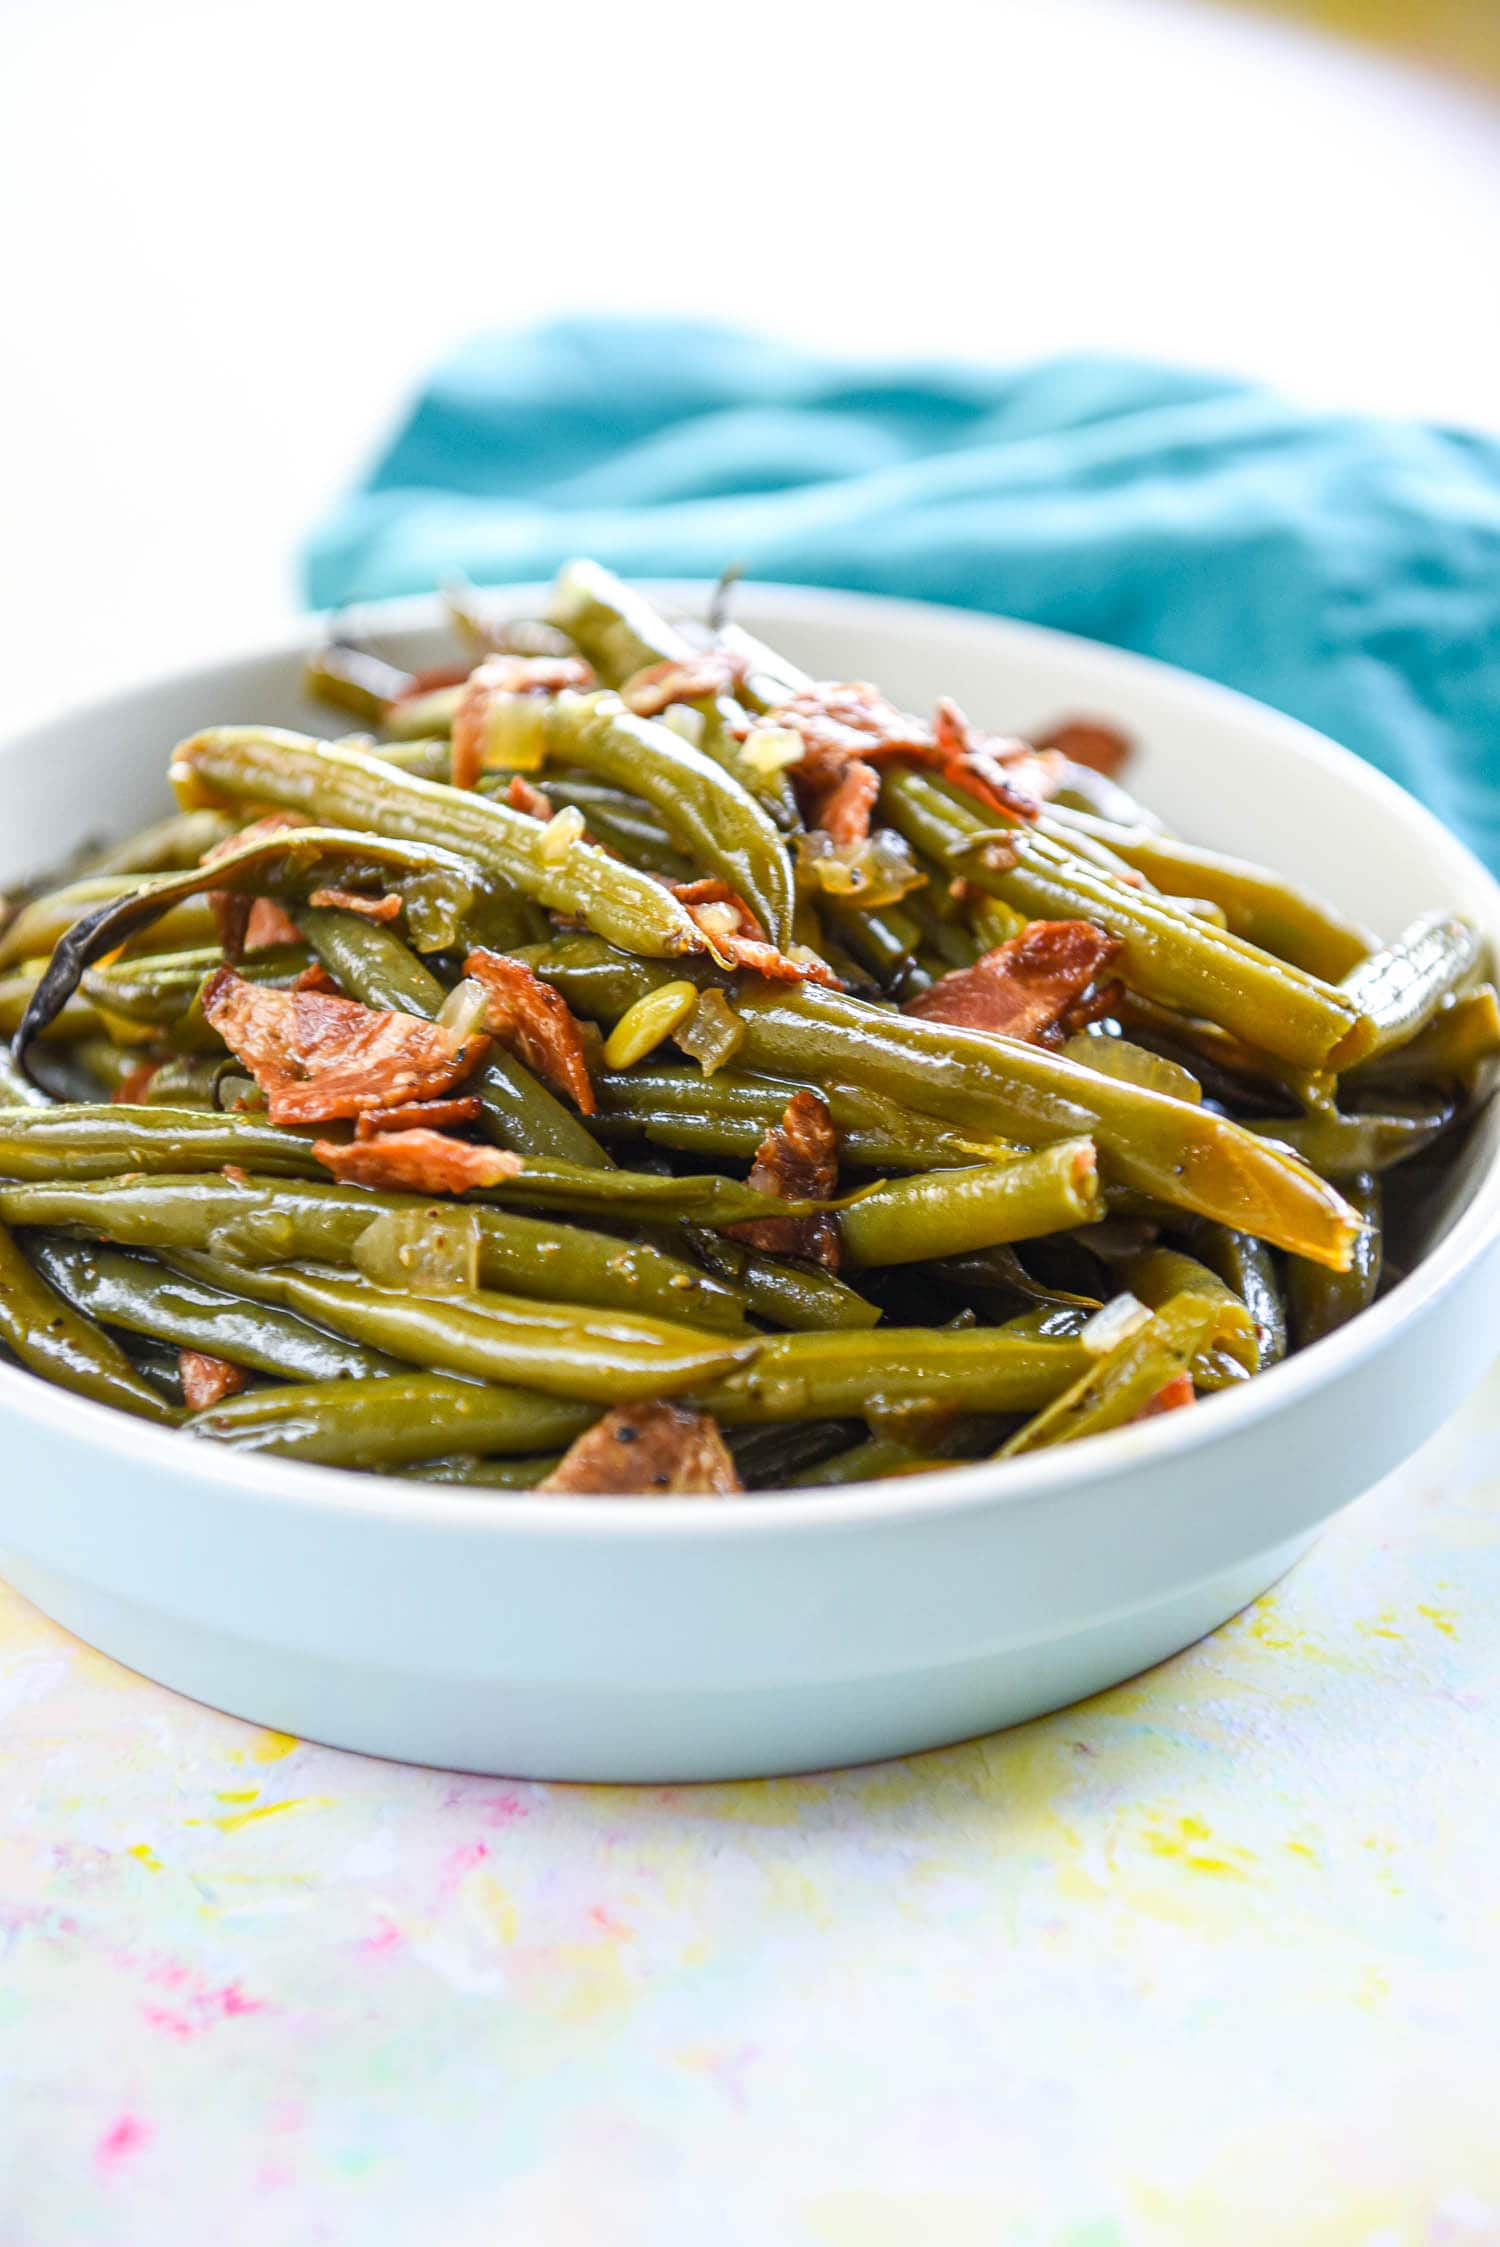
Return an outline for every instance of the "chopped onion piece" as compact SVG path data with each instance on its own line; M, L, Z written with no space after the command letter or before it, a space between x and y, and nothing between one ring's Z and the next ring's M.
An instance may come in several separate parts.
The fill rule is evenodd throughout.
M696 748L701 744L704 725L703 713L684 703L673 703L662 712L658 721Z
M723 992L715 986L700 993L691 1015L672 1033L678 1046L699 1062L704 1074L709 1075L732 1059L746 1037L745 1026L733 1010Z
M564 860L573 846L585 834L585 819L576 805L566 805L547 821L537 842L538 854L545 864L558 865Z
M751 729L739 750L739 757L756 775L770 777L801 761L805 746L801 735L789 727L755 726Z
M872 910L892 904L927 882L904 838L891 829L879 829L865 839L840 845L819 828L798 837L796 847L799 871L823 892Z
M482 769L529 772L540 769L546 761L547 739L547 707L545 698L534 694L492 692L485 714L480 764Z
M1078 1342L1093 1355L1105 1356L1151 1319L1151 1311L1129 1292L1123 1292L1111 1299L1087 1321L1078 1334Z
M446 1296L470 1291L478 1287L481 1232L477 1211L455 1207L424 1207L414 1210L385 1212L373 1219L353 1244L353 1263L374 1286L425 1296Z
M489 998L484 985L473 978L466 978L454 987L445 1000L436 1019L441 1027L455 1031L464 1039L483 1028L487 1017Z

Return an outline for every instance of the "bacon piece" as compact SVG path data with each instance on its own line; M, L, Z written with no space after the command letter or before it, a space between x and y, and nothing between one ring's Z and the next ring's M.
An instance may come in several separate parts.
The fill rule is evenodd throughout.
M560 993L536 976L523 962L479 947L465 958L465 975L479 981L488 995L487 1027L503 1047L586 1114L594 1114L597 1104L588 1069L580 1027Z
M1121 948L1119 940L1087 921L1039 921L985 955L970 968L949 973L907 1003L903 1011L931 1020L1031 1041L1055 1024Z
M111 1096L112 1104L139 1104L144 1100L150 1084L163 1065L159 1060L139 1063L121 1081Z
M612 1410L573 1443L553 1471L537 1487L539 1491L591 1495L682 1495L707 1497L738 1494L744 1486L714 1418L667 1401Z
M780 1120L761 1140L748 1182L758 1192L786 1201L826 1200L836 1192L839 1154L837 1134L826 1102L806 1089L793 1093ZM831 1213L818 1212L802 1216L762 1217L727 1228L733 1237L769 1254L798 1256L814 1261L833 1273L841 1262L839 1229Z
M549 797L520 773L514 773L506 790L506 801L510 807L542 822L550 820L554 814L554 808Z
M215 1356L189 1349L181 1349L178 1354L180 1375L186 1404L194 1412L204 1410L245 1389L248 1385L248 1374L241 1368Z
M237 962L247 951L300 941L300 932L282 907L271 899L245 897L231 891L219 890L206 892L226 961ZM203 868L255 841L307 824L301 816L285 810L270 813L238 832L211 846L198 861Z
M493 1186L518 1174L524 1167L523 1159L513 1152L454 1138L440 1131L419 1126L361 1138L350 1144L315 1140L312 1152L339 1181L392 1191L407 1191L422 1194L460 1194L472 1189Z
M320 961L315 961L298 975L291 986L292 990L297 992L310 991L340 996L338 984Z
M408 684L393 701L392 708L397 709L428 694L463 685L471 675L471 665L461 662L430 667L409 676Z
M685 883L667 883L711 948L724 961L770 980L809 980L842 990L842 980L815 955L792 956L782 952L768 941L765 930L751 908L719 878L704 878Z
M376 923L388 923L399 917L403 909L403 901L399 895L389 892L377 898L336 887L328 887L315 890L308 901L312 906L344 910Z
M646 666L626 680L619 691L626 704L636 715L653 718L673 704L732 692L745 673L745 658L717 646L680 659L671 658Z
M790 728L802 737L805 755L791 770L794 779L816 787L836 783L851 758L875 758L901 753L928 754L936 747L931 730L910 714L899 709L867 682L820 682L767 713L757 724L769 728Z
M582 691L593 684L594 674L588 663L575 656L555 657L498 654L487 658L466 676L466 684L453 719L451 781L455 787L473 789L482 773L487 725L492 712L502 698L526 694L549 695L568 690Z
M877 770L862 757L850 760L842 775L816 800L810 824L828 835L837 847L855 846L869 838L872 812L880 794L880 779Z
M228 1163L221 1166L220 1174L231 1183L243 1185L248 1183L249 1174L243 1166L232 1163Z
M1130 760L1134 745L1129 735L1109 722L1087 717L1078 717L1063 721L1035 739L1034 746L1041 751L1055 751L1072 763L1085 766L1110 778L1117 777Z
M1177 1374L1160 1388L1136 1416L1136 1420L1143 1420L1194 1404L1196 1400L1192 1376L1185 1370Z
M384 1134L422 1128L444 1130L476 1121L481 1112L481 1102L476 1096L469 1095L440 1100L418 1101L390 1107L371 1109L360 1115L356 1125L356 1137L362 1141Z
M249 983L226 966L210 979L202 995L202 1013L267 1094L269 1121L280 1125L356 1116L372 1107L442 1096L469 1074L490 1044L484 1035L462 1036L455 1030L401 1012L377 1011L319 991L277 990Z

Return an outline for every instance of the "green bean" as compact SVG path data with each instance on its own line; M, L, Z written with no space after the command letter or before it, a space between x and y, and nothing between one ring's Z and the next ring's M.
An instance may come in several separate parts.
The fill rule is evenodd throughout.
M12 1059L16 1059L14 1044L46 981L46 972L23 972L0 979L0 1034L13 1040ZM42 1026L30 1032L22 1044L22 1051L35 1035L59 1042L101 1035L105 1026L98 1010L80 999L70 997Z
M845 1487L867 1481L937 1470L953 1465L952 1459L926 1456L890 1436L870 1436L839 1453L789 1477L788 1488Z
M688 1232L707 1266L733 1288L750 1311L773 1325L804 1331L847 1330L874 1326L882 1316L879 1308L840 1279L814 1265L767 1254L693 1226Z
M731 1430L727 1441L746 1490L778 1489L789 1485L794 1474L847 1448L861 1434L861 1424L851 1419L764 1423Z
M591 837L651 874L667 881L687 881L696 871L691 859L676 847L649 811L612 790L591 789L567 776L561 778L548 771L545 776L545 793L556 807L572 806L583 814Z
M952 1171L934 1171L874 1188L842 1212L838 1221L844 1259L853 1267L925 1261L1064 1230L1104 1214L1092 1141L1079 1137L999 1163Z
M598 1415L586 1405L505 1386L476 1384L409 1372L397 1378L368 1383L338 1380L249 1391L199 1413L184 1423L189 1433L247 1452L266 1453L352 1469L392 1469L470 1448L486 1454L510 1451L529 1455L574 1440Z
M225 963L222 949L216 944L179 952L136 956L85 969L80 982L81 995L112 1018L167 1030L185 1021L207 978ZM312 955L305 946L289 944L269 947L242 960L237 969L244 979L269 988L289 988L311 963Z
M217 1111L220 1083L229 1075L236 1073L236 1065L221 1052L217 1054L171 1058L158 1068L138 1096L141 1105Z
M263 1269L236 1268L232 1284L256 1301L273 1303L357 1342L432 1370L600 1404L673 1395L727 1373L753 1357L759 1346L755 1339L716 1336L641 1315L551 1304L481 1289L453 1297L417 1297L371 1286L342 1272L313 1265L289 1264Z
M1262 1371L1281 1360L1287 1353L1287 1316L1275 1258L1266 1244L1252 1235L1209 1222L1195 1229L1195 1243L1208 1266L1241 1297L1255 1322Z
M996 1457L1004 1459L1125 1426L1139 1418L1162 1388L1191 1368L1217 1330L1223 1314L1222 1303L1179 1294L1106 1355L1097 1358L1062 1392L1003 1445Z
M1449 999L1420 1032L1402 1046L1389 1048L1359 1065L1345 1081L1352 1087L1389 1083L1405 1085L1465 1079L1500 1053L1500 1005L1494 985L1484 984Z
M1188 1068L1129 1040L1098 1031L1085 1031L1069 1037L1061 1048L1067 1058L1109 1075L1196 1105L1203 1099L1203 1086Z
M1290 1148L1326 1178L1343 1183L1367 1172L1381 1172L1419 1153L1454 1123L1460 1107L1451 1095L1436 1093L1424 1100L1416 1098L1370 1113L1324 1110L1293 1118L1248 1118L1245 1130Z
M437 688L405 700L387 715L384 725L394 741L411 741L450 733L466 688L462 684Z
M400 1361L337 1338L288 1313L257 1304L184 1271L168 1270L141 1257L80 1243L40 1238L30 1244L33 1262L58 1293L89 1318L243 1366L296 1381L381 1378L407 1371Z
M219 727L201 733L178 747L171 773L180 798L189 804L216 796L237 804L267 802L317 818L456 853L554 911L576 916L597 934L647 956L672 958L704 951L704 938L680 903L649 876L578 840L556 855L545 825L479 794L416 779L365 753L274 729Z
M1374 1038L1364 1047L1364 1059L1407 1043L1430 1024L1441 1006L1477 967L1484 949L1475 927L1460 918L1433 914L1421 917L1393 944L1371 955L1346 976L1342 987L1374 1028Z
M882 778L882 805L908 841L978 887L1035 918L1089 918L1121 940L1122 950L1112 970L1148 997L1207 1017L1278 1058L1307 1070L1354 1061L1367 1049L1369 1033L1354 998L1226 932L1194 919L1170 898L1134 890L1086 863L1047 834L979 807L928 773L892 764Z
M170 1254L185 1250L212 1253L238 1265L306 1260L346 1264L374 1218L428 1208L421 1198L280 1178L232 1179L209 1173L0 1184L0 1220L51 1227ZM743 1308L739 1294L696 1267L650 1244L467 1204L479 1229L480 1281L543 1302L586 1302L601 1310L657 1316L730 1336L743 1331Z
M52 1104L47 1093L35 1084L13 1061L8 1048L0 1044L0 1129L10 1120L2 1111L14 1108L50 1108Z
M7 1229L0 1225L0 1342L31 1372L79 1396L165 1425L177 1418L155 1389L139 1376L120 1346L74 1309L35 1270Z
M1293 1332L1299 1349L1337 1329L1374 1301L1381 1275L1383 1235L1380 1180L1371 1173L1350 1180L1347 1191L1352 1204L1359 1210L1365 1224L1348 1272L1334 1275L1297 1257L1289 1260L1287 1286Z
M559 1451L508 1458L490 1458L470 1453L452 1455L396 1470L402 1478L458 1488L525 1490L535 1489L557 1466L565 1454Z
M633 715L614 694L586 696L562 694L547 707L548 756L579 765L651 803L673 839L699 867L722 879L752 908L773 943L785 950L793 941L794 894L791 862L779 834L762 807L723 767L666 727Z
M111 1103L103 1105L52 1104L13 1113L0 1112L0 1178L40 1181L61 1178L74 1182L132 1174L182 1173L200 1169L214 1172L227 1163L275 1175L327 1179L312 1150L312 1138L249 1118L160 1106Z
M140 877L128 874L83 879L25 904L0 937L0 967L48 956L62 936L88 914L119 897L135 895L140 885ZM216 941L216 929L209 906L194 900L166 912L151 933L154 949L172 949Z
M868 1333L797 1333L766 1338L752 1364L689 1396L686 1401L713 1414L724 1425L817 1417L868 1416L870 1412L905 1405L961 1410L1006 1412L1038 1409L1084 1369L1088 1354L1076 1341L1042 1336L1019 1325L958 1332L894 1328Z
M1067 829L1103 843L1163 894L1207 899L1223 910L1232 933L1327 982L1338 982L1375 950L1376 940L1369 932L1328 905L1305 894L1278 874L1255 864L1131 825L1060 811L1054 816Z
M435 1019L447 998L447 990L391 929L363 921L360 916L325 908L308 908L300 915L300 924L316 956L344 991L367 1006ZM529 1157L553 1158L586 1167L611 1169L611 1160L584 1125L519 1060L495 1047L470 1082L481 1103L488 1137Z
M778 1124L798 1084L721 1068L708 1078L696 1069L636 1067L624 1073L601 1072L594 1082L600 1105L599 1127L628 1126L655 1144L685 1152L752 1160L765 1133ZM830 1086L822 1090L839 1135L841 1159L871 1169L923 1170L968 1166L978 1159L999 1160L1016 1151L1010 1142L961 1130L863 1089Z
M1334 1190L1298 1161L1213 1113L1081 1067L1046 1049L883 1011L853 998L804 985L744 990L736 1003L746 1030L744 1064L793 1078L866 1087L969 1128L1036 1144L1080 1135L1094 1137L1107 1173L1121 1184L1234 1225L1341 1269L1358 1224Z
M133 878L166 870L185 869L200 864L209 852L234 832L234 823L218 812L202 811L186 813L179 812L132 834L111 847L91 854L79 873L88 880L124 874Z
M921 968L914 955L922 933L917 922L898 905L882 909L863 908L832 897L820 900L820 917L830 925L858 962L894 1000L905 1001L931 986L932 977Z
M1125 1262L1120 1275L1126 1287L1151 1310L1162 1310L1177 1297L1186 1296L1218 1304L1221 1314L1214 1345L1228 1355L1237 1369L1249 1374L1262 1365L1257 1320L1239 1292L1209 1266L1173 1248L1158 1244Z

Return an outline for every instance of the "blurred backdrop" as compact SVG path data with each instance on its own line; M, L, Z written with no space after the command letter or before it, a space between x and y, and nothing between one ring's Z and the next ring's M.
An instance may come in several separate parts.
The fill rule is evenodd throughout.
M813 0L762 0L753 11L653 0L633 7L497 8L482 1L222 1L0 0L0 288L9 317L0 367L0 589L6 620L6 699L12 715L262 631L295 602L297 542L369 456L425 366L465 332L568 310L637 308L723 315L823 347L1019 359L1096 347L1248 373L1310 400L1500 427L1500 61L1495 0L1320 0L1306 11L1182 0L933 0L899 15Z

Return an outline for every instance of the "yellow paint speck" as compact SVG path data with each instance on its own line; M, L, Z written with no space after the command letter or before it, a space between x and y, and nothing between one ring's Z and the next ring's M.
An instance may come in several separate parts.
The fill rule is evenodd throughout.
M319 1797L289 1798L210 1820L190 1819L184 1822L190 1827L210 1823L227 1833L239 1831L253 1823L303 1808L326 1807L330 1798ZM220 1799L237 1799L231 1795Z
M1221 1843L1211 1852L1202 1845L1213 1841L1212 1831L1203 1821L1192 1815L1182 1815L1172 1823L1146 1827L1143 1837L1145 1846L1155 1855L1181 1865L1186 1870L1215 1878L1241 1880L1249 1878L1246 1867L1254 1862L1252 1852Z
M1418 1605L1416 1612L1447 1637L1456 1638L1458 1634L1455 1619L1451 1611L1427 1605Z
M250 1749L251 1758L258 1763L267 1764L282 1760L302 1744L297 1736L267 1728L258 1734Z
M509 1946L517 1939L518 1915L513 1897L495 1876L487 1872L479 1872L470 1876L466 1886L467 1899L497 1941Z
M128 1848L126 1854L138 1861L147 1869L154 1872L162 1870L161 1861L147 1843L139 1843Z
M256 1800L260 1790L256 1787L242 1790L221 1790L216 1793L216 1798L222 1802L246 1804Z

